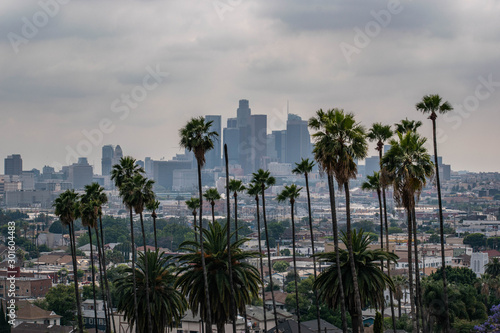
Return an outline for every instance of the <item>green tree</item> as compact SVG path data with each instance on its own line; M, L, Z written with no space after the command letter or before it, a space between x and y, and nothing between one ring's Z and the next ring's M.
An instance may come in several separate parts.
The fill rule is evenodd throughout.
M290 266L290 264L286 261L280 260L273 262L273 270L277 271L278 272L286 272Z
M261 190L260 192L262 201L262 215L264 224L264 228L266 240L267 253L268 261L268 265L269 279L271 287L271 292L273 307L273 309L276 331L278 326L277 311L272 278L271 264L270 241L269 232L266 215L265 196L265 190L276 184L276 179L272 176L268 170L259 169L257 172L252 174L252 178L251 182L260 186Z
M435 173L438 197L439 215L441 250L441 255L442 265L444 268L446 264L445 259L445 253L444 246L445 242L444 237L444 224L442 204L438 157L436 130L436 125L437 113L444 114L454 109L448 101L442 102L442 99L439 95L435 94L433 95L425 95L420 102L416 103L416 109L425 114L430 114L428 118L432 120L433 130L433 139L434 155ZM445 308L445 312L448 313L448 308L447 283L445 271L443 271L443 293ZM447 315L445 317L445 333L449 331L450 325L450 321Z
M46 306L47 306L46 310L50 310L61 316L61 325L67 325L74 321L75 317L75 310L77 310L78 306L76 301L77 299L74 292L74 284L67 285L59 284L54 287L50 288L45 296Z
M63 229L62 225L60 221L54 221L49 228L49 233L61 234L63 233Z
M383 291L387 288L394 290L394 285L392 281L380 268L379 264L380 260L388 260L395 263L398 258L395 254L379 249L373 250L369 249L370 239L360 231L353 231L352 238L353 251L356 268L357 273L359 277L359 289L362 306L365 307L369 305L379 307L384 301ZM318 277L313 286L318 289L320 299L333 309L338 307L340 302L340 285L338 282L338 273L335 261L336 253L332 252L317 254L321 261L328 262L333 262L333 264L324 270ZM350 265L349 252L343 249L339 249L341 260L341 271L345 282L343 286L346 297L346 304L350 314L353 319L353 331L357 331L356 326L360 313L355 302L355 293ZM344 232L341 239L345 245L348 241L347 236Z
M296 251L296 234L295 230L294 209L294 205L296 200L299 196L302 188L298 188L295 184L284 187L283 191L278 194L277 198L278 202L283 202L289 200L291 208L292 232L292 250L294 266L295 280L294 282L295 284L296 310L298 326L299 333L301 333L301 325L299 300L299 296L297 278L298 274L297 274Z
M439 243L440 241L440 236L434 233L429 237L428 242L429 243Z
M396 298L398 301L398 319L400 319L402 315L401 313L402 311L402 301L405 290L408 288L408 278L402 275L398 275L392 278L395 288L394 294Z
M312 222L312 214L310 193L309 184L309 179L308 175L312 172L313 168L315 165L314 161L310 161L307 157L307 159L302 158L300 163L295 163L295 168L291 171L295 174L303 174L305 178L306 189L308 209L308 220L312 251L314 278L317 279L317 269L315 253L315 246L313 229ZM319 303L317 293L317 291L314 291L315 297L315 302L317 310L317 319L318 331L321 332L320 311Z
M150 212L151 210L151 216L153 220L153 226L154 238L155 250L158 250L157 237L156 219L157 217L156 211L159 209L160 203L158 200L157 201L154 195L153 196L147 203L146 201L146 207Z
M485 269L486 267L485 273L488 274L489 274L495 278L500 276L500 260L497 258L492 258L488 264L486 264Z
M205 153L214 148L214 144L213 140L217 139L218 133L210 130L213 121L205 121L204 117L200 117L198 118L192 118L179 132L181 139L179 145L194 153L197 162L198 184L200 208L199 207L200 235L200 254L204 279L205 293L209 295L208 284L208 279L205 261L204 246L202 238L203 230L202 208L203 204L201 170L205 163ZM209 315L206 324L206 333L212 333L211 317ZM210 309L210 298L205 296L206 308Z
M198 198L192 198L186 201L185 202L187 207L192 211L193 219L193 227L195 235L195 239L197 242L198 238L197 237L198 233L196 220L196 216L197 212L196 211L200 206L200 202Z
M154 333L159 333L164 332L167 327L172 328L179 324L187 308L187 303L184 297L175 287L174 263L170 262L172 258L156 251L148 251L144 253L139 253L139 258L137 264L137 271L135 275L137 279L136 285L138 289L138 301L139 317L135 317L135 308L132 297L134 286L131 268L125 268L126 275L117 279L115 283L119 297L118 302L118 311L123 312L125 318L130 325L136 325L140 332L145 332L150 331ZM146 303L149 303L154 314L152 323L152 327L147 319L148 307ZM145 274L146 266L149 270L149 274ZM147 285L145 279L149 278L149 282ZM149 293L149 297L146 297L145 293Z
M74 222L79 216L78 202L79 196L74 190L67 190L60 194L58 198L55 199L53 206L55 210L54 214L59 217L62 224L69 226L70 240L70 244L74 277L74 285L75 301L77 308L78 325L80 333L83 333L83 322L80 297L78 287L78 281L77 277L78 268L76 258L76 249L74 227Z
M180 246L186 254L179 256L179 261L184 264L179 269L176 285L187 298L191 310L200 315L203 320L207 321L209 317L217 326L217 332L224 332L224 324L228 322L231 317L229 276L228 271L228 247L226 233L227 224L222 226L217 221L210 223L207 229L203 230L203 241L205 245L206 268L207 268L211 293L206 294L203 285L203 272L200 257L200 243L192 241L185 242ZM244 238L231 243L232 273L235 293L234 298L237 309L242 312L245 305L250 303L252 298L258 295L260 281L258 270L245 260L259 256L256 252L244 251L239 247L249 239ZM211 297L212 308L206 308L204 298Z
M111 174L111 179L120 192L123 191L124 184L130 181L135 176L144 174L145 170L136 164L136 160L129 156L121 157L119 164L114 164ZM133 218L133 204L126 200L128 199L122 196L122 200L126 207L128 208L130 217L130 233L132 261L132 273L134 276L133 283L136 283L135 275L136 271L135 266L135 261L136 257L135 252L134 227ZM139 317L137 305L137 289L134 285L133 294L136 316Z
M485 246L486 242L486 238L484 234L478 233L471 233L473 234L466 235L463 240L463 243L472 247L474 251L478 251L481 248Z
M409 120L407 117L406 119L402 119L400 122L395 124L396 129L396 133L397 132L404 134L410 131L412 132L416 132L418 128L422 127L422 123L421 121Z
M384 333L383 320L381 313L377 311L376 313L373 330L373 333Z

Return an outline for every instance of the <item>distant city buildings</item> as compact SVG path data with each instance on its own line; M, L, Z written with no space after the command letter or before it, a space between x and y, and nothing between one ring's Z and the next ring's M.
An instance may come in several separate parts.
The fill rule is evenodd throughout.
M4 174L7 175L21 175L22 173L22 160L21 155L17 154L12 154L14 155L9 155L4 161Z

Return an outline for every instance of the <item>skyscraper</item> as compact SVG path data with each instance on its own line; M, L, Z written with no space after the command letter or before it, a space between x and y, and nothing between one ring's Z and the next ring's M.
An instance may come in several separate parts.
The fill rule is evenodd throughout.
M208 115L204 117L206 122L212 121L210 128L210 130L215 132L219 135L213 139L214 148L206 152L206 168L211 169L221 166L221 148L222 138L221 133L222 135L221 126L221 115Z
M230 165L234 165L239 163L239 145L240 135L239 129L237 126L237 118L229 118L227 121L227 127L223 131L223 144L227 145L228 155Z
M73 185L73 189L83 189L85 185L91 184L93 180L93 167L88 163L87 158L83 157L78 158L78 162L71 165L68 170L68 179Z
M13 154L4 159L4 174L7 175L21 175L22 173L22 162L21 155L19 154Z
M243 169L245 174L251 173L253 169L253 150L252 146L250 120L251 114L251 110L249 107L249 101L244 99L239 101L239 106L237 110L237 124L239 131L239 144L238 148L239 158L239 163Z
M267 115L262 114L258 115L251 115L250 118L250 141L251 153L250 168L248 172L245 170L246 173L256 172L259 168L263 168L264 163L264 158L267 153Z
M102 147L101 172L101 176L109 176L111 173L113 163L114 155L114 149L112 145L106 145Z
M287 119L286 140L286 163L290 163L293 165L300 162L302 158L310 158L312 155L312 148L310 140L310 135L308 129L308 122L304 120L297 115L293 114L289 114Z

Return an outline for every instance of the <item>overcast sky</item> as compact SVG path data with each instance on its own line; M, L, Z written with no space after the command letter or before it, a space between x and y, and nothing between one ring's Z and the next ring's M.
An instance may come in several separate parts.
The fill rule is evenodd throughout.
M369 127L375 121L393 124L406 117L423 121L422 132L432 142L431 122L413 107L426 94L439 94L456 108L455 113L438 118L440 154L453 170L500 171L499 139L500 67L500 0L487 0L479 2L463 0L419 1L325 1L282 0L264 1L237 0L93 1L62 0L16 1L0 1L0 78L0 160L13 153L21 153L25 170L51 165L58 167L74 162L75 154L86 156L99 173L102 144L120 144L125 154L138 158L168 159L180 152L178 131L193 115L222 114L224 126L227 118L235 116L239 99L249 99L253 114L268 114L268 130L285 129L287 100L291 111L308 120L319 109L342 108L355 114L358 121ZM370 147L370 155L377 153Z

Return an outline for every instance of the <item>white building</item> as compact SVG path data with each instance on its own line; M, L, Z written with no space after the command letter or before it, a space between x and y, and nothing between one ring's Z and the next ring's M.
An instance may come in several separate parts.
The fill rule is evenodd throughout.
M471 269L475 272L478 277L483 274L484 275L486 263L487 265L489 261L488 254L489 253L475 252L471 254Z

